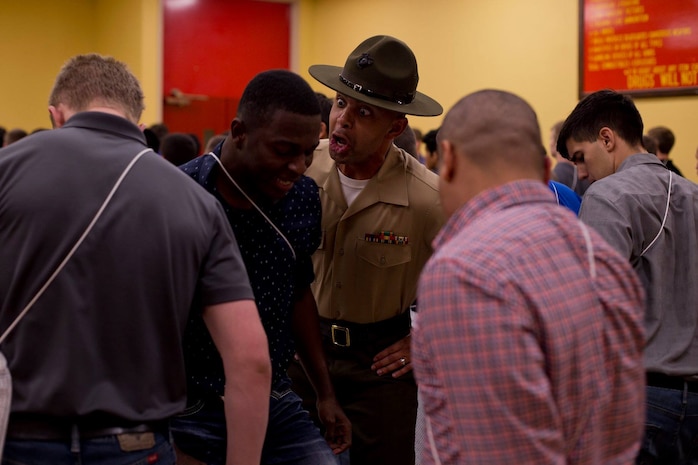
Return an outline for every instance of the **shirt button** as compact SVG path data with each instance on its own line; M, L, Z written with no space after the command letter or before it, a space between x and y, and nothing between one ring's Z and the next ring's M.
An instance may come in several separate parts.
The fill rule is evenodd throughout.
M342 287L342 283L340 282L336 282L335 287L339 289L343 288Z
M381 256L380 260L380 264L385 265L387 261L385 257L386 256Z

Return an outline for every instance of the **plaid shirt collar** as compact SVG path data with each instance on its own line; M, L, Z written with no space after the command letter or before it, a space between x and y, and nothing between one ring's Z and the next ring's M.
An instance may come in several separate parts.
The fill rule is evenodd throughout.
M541 181L530 179L511 182L482 192L461 206L448 220L433 242L433 246L435 250L450 240L463 229L482 215L487 215L508 208L525 204L541 202L546 203L556 203L554 195L550 189Z

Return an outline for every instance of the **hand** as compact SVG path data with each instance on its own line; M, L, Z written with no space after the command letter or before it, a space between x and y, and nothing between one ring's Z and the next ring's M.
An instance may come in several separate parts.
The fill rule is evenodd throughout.
M380 376L386 373L392 372L392 377L397 378L412 371L410 348L411 335L407 335L406 337L398 341L379 353L374 357L371 369L375 371Z
M329 400L318 400L317 405L319 419L325 428L325 439L335 455L337 455L347 450L351 445L352 438L351 423L344 413L336 399L333 397Z

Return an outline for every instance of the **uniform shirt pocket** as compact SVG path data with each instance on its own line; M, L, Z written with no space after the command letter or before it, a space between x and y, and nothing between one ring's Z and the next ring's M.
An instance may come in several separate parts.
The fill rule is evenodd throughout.
M357 255L363 260L379 268L387 268L405 264L411 261L411 245L373 243L371 242L361 241L357 243Z

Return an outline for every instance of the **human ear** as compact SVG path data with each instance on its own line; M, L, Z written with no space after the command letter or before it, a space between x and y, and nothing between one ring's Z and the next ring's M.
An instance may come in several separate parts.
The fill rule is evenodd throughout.
M402 117L394 120L393 121L389 130L388 136L393 139L397 137L407 128L408 122L407 118Z
M240 118L236 118L232 120L230 127L230 138L234 145L239 148L241 147L246 137L246 125Z
M59 108L53 105L49 105L48 109L53 128L58 128L62 127L65 123L66 119L64 112Z
M444 182L449 183L454 179L455 175L457 160L454 151L453 144L447 140L439 142L439 170L438 168L439 175Z
M611 129L607 127L603 127L599 132L599 138L604 148L608 153L614 150L616 143L616 136L615 132Z

